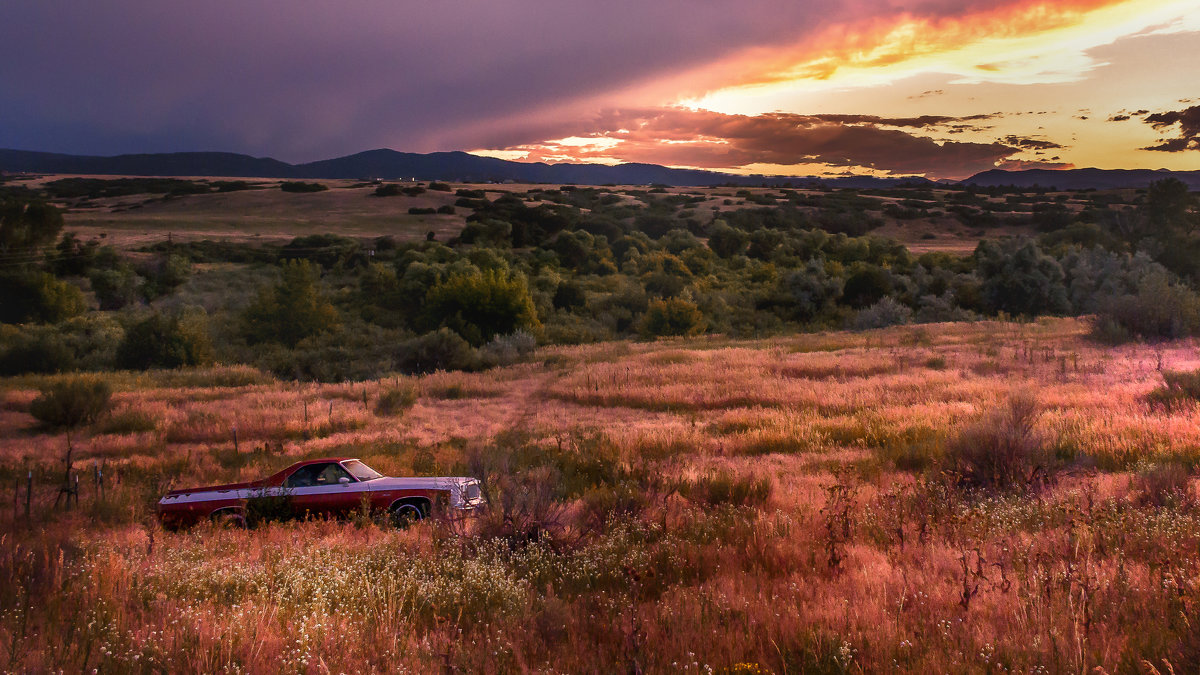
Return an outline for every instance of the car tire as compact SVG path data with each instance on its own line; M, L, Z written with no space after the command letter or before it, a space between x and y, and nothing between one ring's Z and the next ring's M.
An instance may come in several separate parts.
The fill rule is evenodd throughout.
M210 517L215 526L225 529L245 529L247 526L247 521L243 514L237 511L229 510L223 510L213 513Z
M410 503L401 503L392 507L391 512L392 520L395 526L399 528L406 528L410 525L421 520L426 516L418 505Z

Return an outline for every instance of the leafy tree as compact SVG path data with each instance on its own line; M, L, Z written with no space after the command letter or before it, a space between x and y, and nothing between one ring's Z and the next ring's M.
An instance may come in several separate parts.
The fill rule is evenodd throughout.
M141 280L131 265L127 264L121 264L115 268L95 271L90 278L92 286L101 310L109 311L121 309L137 301L140 292Z
M196 312L169 316L156 313L136 323L128 329L117 351L116 360L118 367L139 370L154 368L173 368L206 364L212 361L213 351L208 332L206 316L201 312Z
M722 220L716 220L709 234L708 247L721 258L728 258L740 254L745 250L751 238L743 231L731 227Z
M557 309L571 309L584 306L586 303L586 293L580 284L572 281L562 281L557 287L552 302L553 306Z
M1149 185L1140 211L1145 218L1150 229L1149 236L1160 236L1168 234L1193 232L1200 223L1194 212L1197 206L1197 198L1189 190L1186 184L1176 178L1169 178L1153 182Z
M1015 240L1003 244L991 241L981 242L975 252L984 300L995 311L1002 311L1013 315L1034 316L1042 314L1062 314L1070 309L1064 281L1065 275L1059 263L1041 251L1035 242Z
M276 342L292 347L305 338L334 328L339 322L338 312L319 288L319 276L317 270L307 260L290 260L281 265L281 277L278 283L260 289L258 296L242 313L243 333L251 343Z
M1173 339L1200 334L1200 296L1185 285L1172 278L1169 273L1160 269L1151 271L1140 279L1135 292L1109 298L1102 302L1096 318L1096 336L1109 341L1118 342L1134 337L1152 340Z
M875 265L861 263L857 263L845 282L842 299L848 305L855 308L863 308L873 305L893 291L892 276L885 270Z
M52 274L32 270L20 270L0 275L0 323L22 323L31 321L55 323L84 312L85 307L83 294L75 285L56 279Z
M8 254L25 253L51 243L56 239L63 226L63 218L59 211L53 206L41 201L28 201L17 199L8 199L0 203L0 253Z
M703 314L693 302L680 298L667 298L669 299L652 301L642 319L640 328L643 335L650 337L667 336L687 336L699 334L705 330L706 324Z
M143 286L143 292L149 300L169 294L187 282L191 274L191 263L187 258L176 254L170 254L160 257L145 265L140 270L146 280Z
M791 271L783 276L779 282L781 301L787 315L802 322L812 320L833 307L841 296L843 291L843 281L840 277L829 275L824 259L810 259L804 269Z
M74 353L61 334L55 331L47 334L23 335L0 353L0 375L15 375L29 373L58 373L73 370L76 362Z
M54 274L60 276L85 276L90 272L96 261L99 244L96 240L85 242L77 238L74 233L66 232L62 237L51 253L47 255L47 267Z
M411 305L411 296L403 292L395 267L379 263L371 263L359 279L359 293L364 318L380 325L395 327L401 325L406 317L405 312L406 308ZM424 294L423 288L418 297Z
M441 327L450 327L474 346L481 346L497 335L510 334L520 329L537 331L541 327L529 291L525 276L494 269L455 274L431 288L426 296L422 323L431 330Z

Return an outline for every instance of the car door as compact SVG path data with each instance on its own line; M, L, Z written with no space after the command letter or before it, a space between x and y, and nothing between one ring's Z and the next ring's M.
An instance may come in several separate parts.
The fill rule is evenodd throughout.
M306 465L296 470L284 483L284 491L292 505L293 513L299 517L341 515L350 511L358 506L364 486L336 462L329 462Z

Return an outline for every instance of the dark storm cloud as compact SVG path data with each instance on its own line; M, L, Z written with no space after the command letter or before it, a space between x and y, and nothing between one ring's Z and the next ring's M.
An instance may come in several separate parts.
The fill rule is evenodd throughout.
M1014 135L1008 135L1003 140L1005 144L1027 150L1063 149L1065 146L1048 140L1025 137L1021 137Z
M1200 106L1193 106L1180 111L1170 111L1151 114L1145 117L1144 121L1156 129L1162 130L1171 129L1178 125L1178 137L1165 139L1157 145L1141 148L1147 150L1167 152L1178 152L1200 149Z
M926 115L915 117L907 117L901 118L859 114L821 114L813 116L823 120L847 124L868 124L872 125L913 128L942 127L958 127L960 122L987 120L1000 116L1000 114L979 114L957 117L951 116Z
M537 0L500 3L468 0L434 3L407 3L384 0L317 1L213 0L186 4L156 0L41 0L0 4L0 94L3 111L0 145L97 152L215 147L277 153L292 161L383 144L417 150L466 147L477 141L476 125L494 135L494 121L627 86L631 83L705 62L740 46L794 37L817 23L811 4L775 0L750 13L740 3L682 1L577 3ZM515 139L522 135L519 123L499 130Z
M183 3L158 0L12 0L0 4L0 147L100 153L209 149L242 151L300 161L382 146L421 151L519 144L550 138L602 107L631 104L620 92L713 63L747 49L796 44L836 22L906 16L955 16L1020 1L849 0L832 4L818 0L759 0L750 4L728 0L612 0L603 4L549 0L402 2L391 0L212 0ZM660 104L683 91L661 90L662 99L633 104Z

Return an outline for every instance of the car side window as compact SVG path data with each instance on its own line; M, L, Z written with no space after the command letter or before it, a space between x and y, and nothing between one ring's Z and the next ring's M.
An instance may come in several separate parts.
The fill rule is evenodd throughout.
M326 466L316 477L317 485L334 485L339 484L340 479L344 477L349 478L352 483L354 480L346 470L338 464L334 463Z
M319 474L332 464L315 464L303 466L289 476L285 483L285 487L290 488L310 487L318 485L317 479Z
M302 467L290 475L285 483L285 487L289 488L312 487L332 485L338 485L341 477L347 477L352 479L347 471L337 463L323 463L309 465Z

